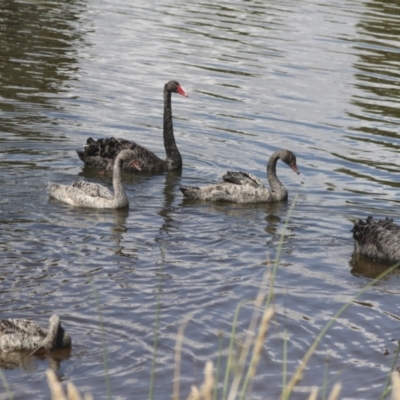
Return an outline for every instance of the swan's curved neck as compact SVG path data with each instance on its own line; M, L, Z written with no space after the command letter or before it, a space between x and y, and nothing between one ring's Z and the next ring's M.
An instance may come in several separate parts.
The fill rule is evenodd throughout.
M42 346L48 350L53 350L56 346L58 331L60 327L60 321L58 317L52 317L50 321L49 329L48 333L46 337L43 341L41 345Z
M123 160L120 158L118 156L114 164L113 175L113 181L114 199L115 207L126 205L128 201L125 191L122 184L122 166Z
M276 166L278 161L280 157L280 151L276 151L276 152L272 154L268 162L267 167L267 178L270 185L272 194L275 200L286 200L288 196L288 193L286 188L280 181L277 176L276 170Z
M167 164L168 169L176 169L182 167L182 158L175 141L173 129L172 113L171 98L171 93L168 89L164 89L164 107L163 126L163 130L164 144L166 152L167 160Z

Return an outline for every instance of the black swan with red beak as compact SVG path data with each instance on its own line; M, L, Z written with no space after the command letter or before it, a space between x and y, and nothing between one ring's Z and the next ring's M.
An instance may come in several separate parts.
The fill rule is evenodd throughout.
M123 170L128 171L140 171L159 172L175 170L182 168L182 158L175 141L173 129L171 99L171 93L177 93L188 98L188 96L177 81L170 81L164 85L164 105L163 130L164 144L167 156L165 160L161 159L151 151L133 142L123 139L114 138L114 137L96 140L88 138L85 148L77 151L79 157L86 165L103 169L112 170L116 158L121 151L125 149L133 150L133 154L131 160L123 163Z

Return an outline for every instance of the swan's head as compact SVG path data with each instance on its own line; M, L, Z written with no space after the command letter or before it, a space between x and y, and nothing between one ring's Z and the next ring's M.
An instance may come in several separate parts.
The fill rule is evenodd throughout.
M285 150L281 150L280 157L280 159L286 163L292 170L298 174L300 174L296 164L296 157L291 151L287 150L283 149Z
M183 96L188 97L187 93L185 92L177 81L172 80L165 84L165 90L166 90L172 93L177 93Z

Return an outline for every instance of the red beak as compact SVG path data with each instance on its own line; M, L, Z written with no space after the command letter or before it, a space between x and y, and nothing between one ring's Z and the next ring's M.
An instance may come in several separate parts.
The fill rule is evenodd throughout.
M299 170L298 169L296 164L292 164L291 166L290 164L291 169L298 174L300 174Z
M188 97L188 96L185 91L180 87L182 86L178 86L177 89L177 93L183 96Z

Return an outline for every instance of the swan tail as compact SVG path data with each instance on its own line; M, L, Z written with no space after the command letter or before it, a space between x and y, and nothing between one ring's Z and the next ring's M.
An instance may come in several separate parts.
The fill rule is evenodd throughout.
M200 188L198 187L179 187L179 189L182 193L185 198L188 198L195 199L199 198Z
M86 144L83 150L76 150L79 158L87 165L90 166L103 169L112 169L114 161L120 152L127 149L134 150L139 146L136 143L123 139L114 138L114 137L95 140L90 137L87 139Z
M48 192L51 194L60 187L60 186L61 185L57 184L51 182L48 182L47 185Z

